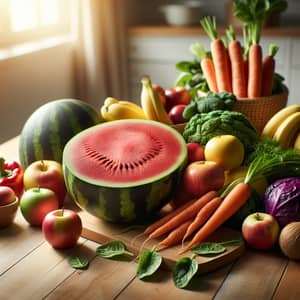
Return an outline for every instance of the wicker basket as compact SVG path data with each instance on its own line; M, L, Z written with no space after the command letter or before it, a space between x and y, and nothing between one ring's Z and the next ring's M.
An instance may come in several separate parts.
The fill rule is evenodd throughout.
M266 97L260 97L252 99L246 98L242 98L237 101L233 109L235 111L243 113L255 127L258 133L260 134L268 120L276 113L280 110L286 106L288 98L288 89L285 85L282 93ZM181 124L172 125L172 127L181 133L183 132L185 127L186 123ZM201 97L205 95L205 93L201 93Z
M288 90L285 86L283 93L266 97L260 97L251 99L247 98L242 98L238 100L233 109L235 111L243 113L256 128L259 134L261 133L264 127L267 122L273 115L286 106L288 98Z

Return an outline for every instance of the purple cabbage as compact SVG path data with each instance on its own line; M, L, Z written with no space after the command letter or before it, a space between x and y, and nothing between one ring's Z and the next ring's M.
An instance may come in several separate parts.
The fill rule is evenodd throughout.
M294 221L300 221L300 178L296 177L289 177L287 178L279 179L273 182L267 189L265 193L264 206L265 204L265 212L270 214L275 217L278 222L282 227L287 224Z

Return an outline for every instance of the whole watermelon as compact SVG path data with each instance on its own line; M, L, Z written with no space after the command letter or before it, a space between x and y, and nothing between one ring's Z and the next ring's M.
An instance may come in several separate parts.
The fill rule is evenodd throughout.
M62 162L62 155L65 144L75 135L85 129L100 123L102 119L100 114L97 110L87 103L83 101L75 99L63 99L51 101L41 106L34 111L25 123L20 135L19 150L19 157L21 165L25 169L28 165L37 160L46 159Z

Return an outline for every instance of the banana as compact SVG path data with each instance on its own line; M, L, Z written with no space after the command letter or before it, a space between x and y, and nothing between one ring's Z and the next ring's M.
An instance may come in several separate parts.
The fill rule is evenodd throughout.
M144 112L144 113L149 120L159 121L159 119L154 108L152 101L149 94L147 86L144 83L143 79L142 80L141 100L141 106Z
M133 118L138 119L146 119L144 112L141 107L132 102L126 101L120 101L114 98L110 97L109 97L107 98L106 98L102 107L101 108L101 114L103 118L107 121L111 121L113 120Z
M104 106L108 106L114 103L118 103L120 101L115 98L111 97L107 97L104 102Z
M132 102L120 100L119 103L121 105L127 106L131 108L131 109L135 111L139 114L143 114L144 116L144 112L142 108L138 105Z
M299 132L296 137L294 144L294 148L299 151L300 151L300 132Z
M300 129L300 112L294 112L294 113L288 116L278 127L274 134L273 139L277 141L284 148L291 146L291 141L292 143L293 139L297 133Z
M273 138L275 132L282 122L288 117L292 114L300 111L300 105L294 104L296 105L290 105L282 109L275 114L273 116L266 124L262 132L262 136L266 137Z
M141 99L150 104L147 105L150 106L152 111L155 116L155 120L164 123L168 125L172 125L173 124L164 108L162 103L157 92L153 90L151 83L151 81L149 77L145 76L142 80L142 86L143 84L142 92L142 97L143 95L144 94L145 99Z

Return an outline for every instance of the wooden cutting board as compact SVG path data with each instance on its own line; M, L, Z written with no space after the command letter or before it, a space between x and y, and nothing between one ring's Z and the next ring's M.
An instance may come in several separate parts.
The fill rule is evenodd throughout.
M79 211L83 224L82 236L86 238L102 244L114 240L119 240L123 241L129 251L133 252L136 256L141 250L150 249L157 243L157 240L150 241L143 245L146 238L142 233L145 227L141 226L119 225L106 222L84 211ZM205 257L197 256L197 260L199 265L199 273L204 273L209 272L232 262L242 255L245 249L245 244L240 244L242 245L226 247L227 250L223 253L217 256L211 257ZM170 270L174 267L176 260L184 256L192 256L191 252L180 255L178 253L182 245L178 245L167 249L161 250L160 253L163 258L163 264L166 269ZM213 234L208 240L211 241L227 241L240 238L241 237L240 232L226 227L222 227Z

